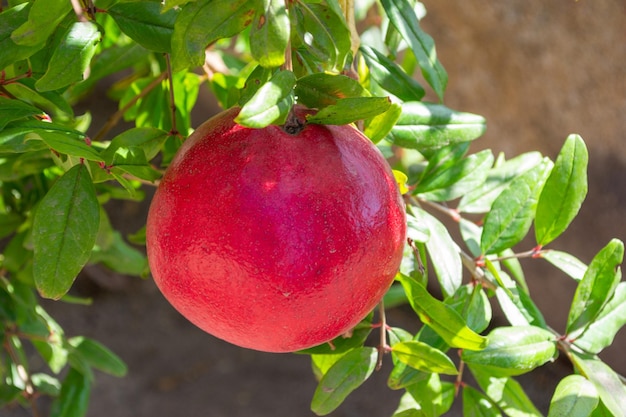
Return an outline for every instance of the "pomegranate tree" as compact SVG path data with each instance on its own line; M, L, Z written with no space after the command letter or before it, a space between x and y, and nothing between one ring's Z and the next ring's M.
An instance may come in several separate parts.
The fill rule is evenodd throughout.
M217 115L203 124L186 140L164 176L152 201L147 224L147 248L152 273L159 288L172 305L189 320L207 332L234 344L263 351L280 352L296 351L326 342L349 331L375 307L391 284L401 262L406 230L404 205L391 170L379 150L353 126L328 126L304 124L289 130L273 125L260 129L243 127L234 122L239 110L234 108Z

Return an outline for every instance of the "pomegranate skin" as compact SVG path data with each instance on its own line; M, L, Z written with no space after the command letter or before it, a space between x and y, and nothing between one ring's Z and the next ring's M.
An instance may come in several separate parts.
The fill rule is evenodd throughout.
M401 261L406 232L405 208L390 168L377 148L352 126L307 125L293 136L276 125L261 129L245 128L233 122L239 110L235 108L221 113L201 125L185 142L167 170L153 198L147 220L147 249L152 275L160 291L176 310L201 329L217 337L239 346L267 352L291 352L321 344L349 331L375 307L391 284Z

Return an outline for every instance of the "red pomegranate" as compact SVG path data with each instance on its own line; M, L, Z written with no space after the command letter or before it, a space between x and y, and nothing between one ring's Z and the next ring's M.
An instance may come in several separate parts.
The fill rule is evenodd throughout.
M324 343L350 330L375 307L391 284L400 264L405 240L406 226L404 205L390 168L377 148L352 126L327 126L308 124L292 135L277 125L255 130L234 123L239 110L235 108L223 112L205 122L186 140L166 172L152 201L147 222L147 251L154 280L165 297L183 316L208 333L239 346L268 352L291 352Z

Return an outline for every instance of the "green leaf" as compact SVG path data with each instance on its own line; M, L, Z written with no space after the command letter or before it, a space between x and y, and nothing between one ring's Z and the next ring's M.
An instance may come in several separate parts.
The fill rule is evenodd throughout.
M548 417L587 417L596 407L599 401L599 397L596 389L592 382L579 375L569 375L560 381L551 400Z
M364 133L373 143L377 143L388 135L394 127L402 112L402 108L399 104L391 103L390 107L384 112L371 118L368 122L365 128Z
M290 24L285 5L284 0L262 0L262 6L257 11L251 26L250 35L250 50L253 58L258 61L261 66L268 68L274 68L282 65L285 61L285 55L290 36Z
M404 101L419 101L424 97L425 92L421 85L413 78L406 73L399 65L375 49L368 46L361 45L360 50L362 55L365 59L371 76L383 89Z
M542 415L537 409L517 381L509 377L498 378L493 376L490 371L476 365L469 365L470 370L481 388L489 399L495 403L508 417L542 417Z
M574 344L578 347L590 353L596 354L600 353L603 349L612 344L616 334L626 323L626 282L620 282L617 286L613 295L608 302L602 309L599 314L580 337L575 340Z
M63 0L35 0L29 10L28 21L24 23L11 33L11 38L17 45L31 46L42 45L54 31L59 24L72 9L71 2Z
M107 149L102 152L101 156L107 165L112 165L115 157L119 149L140 148L144 151L145 159L150 160L154 158L159 152L161 148L168 136L168 132L163 130L149 127L144 127L140 128L131 128L116 136L112 139Z
M577 135L570 135L567 139L556 160L554 167L547 180L538 202L536 210L535 233L537 244L542 246L546 245L563 233L577 214L587 193L587 176L588 154L585 144L581 137Z
M413 194L418 194L425 199L435 201L449 201L457 198L461 196L471 189L475 188L483 183L494 160L491 150L483 150L467 157L450 166L446 166L442 169L436 170L429 175L421 179L416 188Z
M537 165L514 179L504 191L494 201L490 212L488 212L484 220L483 231L481 238L481 250L483 254L493 254L509 248L520 242L526 235L532 223L539 194L543 186L549 167L547 160L544 164Z
M91 366L103 372L119 377L125 376L127 372L127 368L124 362L116 355L106 347L94 340L83 336L70 338L68 342L74 349L73 354L79 354Z
M602 361L596 357L587 356L571 353L570 357L574 365L581 373L585 377L592 382L595 387L604 406L615 416L626 416L626 388L622 382L618 374Z
M427 376L427 377L406 388L407 391L415 401L413 408L421 413L417 415L428 417L437 417L446 413L451 406L454 400L454 384L447 382L442 382L440 378L439 374L434 373Z
M364 97L370 94L360 85L358 81L344 75L336 75L325 73L315 73L299 78L295 87L295 92L298 102L310 108L322 108L327 106L336 104L339 99L349 98Z
M95 242L99 223L99 205L87 167L82 163L71 168L57 181L40 202L33 221L33 237L34 255L33 272L36 285L41 295L47 298L58 299L68 291L75 278L87 261Z
M398 274L397 278L403 286L412 307L418 314L422 322L431 328L441 336L447 344L453 347L465 349L479 350L484 348L487 344L487 339L471 330L465 323L462 317L451 307L436 299L428 292L424 286L410 277L402 274Z
M171 40L174 29L174 24L179 13L176 9L172 9L162 12L160 4L155 2L137 1L131 2L121 2L115 4L107 10L108 14L114 19L124 33L143 47L156 52L167 53L171 53Z
M587 266L577 258L570 254L562 251L554 250L541 251L540 257L546 260L564 272L575 280L580 281L583 277L587 268Z
M437 57L433 39L420 28L419 20L409 2L402 0L382 0L381 2L391 23L409 45L418 62L425 80L429 83L441 101L443 101L443 96L447 85L448 79L447 73Z
M59 153L65 154L93 161L99 162L103 161L102 155L92 147L88 145L82 140L78 138L70 136L73 132L64 131L64 132L50 130L37 130L26 136L26 140L41 139L52 149Z
M58 117L65 119L73 117L73 109L66 99L62 95L55 91L46 91L40 92L36 90L35 86L36 80L32 78L22 78L13 83L3 85L3 88L9 92L13 97L18 97L23 101L40 108L47 112L52 114L53 118Z
M623 260L624 252L624 245L619 239L613 239L594 257L577 287L573 298L568 317L566 332L570 338L576 338L584 331L586 327L595 320L602 309L608 301L612 297L616 287L621 278L619 267Z
M41 110L35 107L16 99L11 99L0 96L0 130L4 129L6 125L10 122L24 118L42 114Z
M158 171L157 171L148 164L144 151L139 147L126 147L122 148L118 148L113 157L111 171L122 171L122 173L116 172L119 174L127 173L137 178L147 180L145 181L153 182L162 177L162 174Z
M337 100L335 104L324 107L316 113L307 117L307 122L318 124L337 125L343 125L370 118L383 113L388 110L391 104L390 100L386 97L355 97L353 98L345 98Z
M530 152L518 156L493 167L489 173L483 185L472 190L463 196L457 208L460 212L471 213L484 213L489 211L493 202L497 197L508 185L512 180L528 170L542 162L542 155L538 152Z
M100 39L100 33L96 25L90 22L74 22L63 36L61 42L55 50L49 62L48 67L44 75L34 84L38 91L45 91L56 90L76 82L83 80L85 73L96 50L96 46Z
M347 63L347 58L351 51L351 36L343 15L336 2L331 1L303 2L298 1L291 4L289 11L291 26L294 30L291 34L292 47L295 53L305 60L311 56L318 73L321 69L333 72L341 72ZM294 63L298 62L297 58Z
M485 395L468 385L464 385L462 394L463 408L463 417L501 417L499 410Z
M0 55L0 69L3 69L15 62L28 58L45 46L44 41L31 46L16 44L11 37L12 32L26 22L29 14L30 8L33 3L26 2L5 10L0 15L0 51L3 51Z
M242 106L253 97L256 92L272 78L273 71L267 68L257 65L254 70L250 73L245 82L244 86L240 90L240 96L238 104Z
M445 298L451 295L460 287L462 280L462 264L458 247L451 237L446 227L436 218L420 208L416 207L412 209L413 215L417 220L428 228L430 237L426 242L426 248L432 261L433 266Z
M91 383L89 379L75 369L71 368L64 380L62 384L60 395L53 401L50 413L50 417L85 417L88 407L91 388Z
M533 325L546 329L547 325L543 316L528 293L518 287L517 283L510 278L505 272L496 270L495 267L491 268L492 264L488 267L490 271L495 271L494 275L499 285L495 292L496 296L504 314L511 325L516 326L522 326Z
M426 344L418 341L408 341L395 344L392 348L392 352L398 360L418 370L429 373L441 373L455 376L458 372L453 362L445 353Z
M294 102L294 88L296 81L295 75L290 71L278 71L268 82L258 89L254 95L241 109L235 121L244 126L254 128L262 128L274 123L279 124L284 121Z
M395 126L390 133L390 138L395 145L420 151L434 149L458 143L471 141L482 135L486 129L485 120L482 116L452 110L445 106L437 104L418 102L404 102L402 106L402 113Z
M332 366L320 381L312 399L311 407L312 411L318 415L327 415L338 407L350 393L360 386L363 382L369 378L376 366L378 354L377 350L372 347L359 347L347 353Z
M554 359L557 353L556 338L553 333L535 326L512 326L510 327L499 327L491 331L488 336L489 342L483 350L475 351L465 349L460 356L462 360L471 365L480 365L484 369L488 369L492 375L497 377L519 375L526 373Z
M205 61L205 50L208 45L220 39L234 36L243 30L251 23L256 10L256 3L245 0L201 0L187 4L183 7L176 20L172 37L172 62L173 72L177 72L191 66L200 66Z

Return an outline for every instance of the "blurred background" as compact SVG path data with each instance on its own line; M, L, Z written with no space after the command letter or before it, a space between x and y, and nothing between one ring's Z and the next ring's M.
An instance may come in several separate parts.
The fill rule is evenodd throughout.
M450 77L444 104L454 109L481 114L487 118L488 132L472 145L472 151L487 148L510 157L535 149L554 159L568 134L579 133L589 148L589 192L581 212L568 231L549 246L573 253L586 263L614 236L626 241L626 28L626 5L622 0L589 0L549 2L538 0L504 0L496 2L484 0L424 0L428 12L422 27L435 38L438 54ZM91 308L46 301L45 306L70 335L86 335L99 340L123 358L129 366L128 377L119 379L98 373L92 395L88 417L253 416L312 416L309 405L316 385L307 356L259 353L231 346L193 327L167 304L152 281L118 276L100 268L88 268L76 282L75 294L94 298ZM523 262L532 295L552 327L563 330L575 283L540 259ZM391 361L388 357L385 367L353 394L332 416L339 417L363 416L376 417L391 416L401 394L385 387ZM559 360L520 379L534 401L544 414L559 377L571 371L567 362ZM112 223L125 233L134 232L145 223L149 197L143 204L125 203L111 208ZM626 334L622 330L613 346L604 352L601 358L626 375ZM104 87L83 105L105 120L117 108L107 101ZM207 87L195 111L195 126L218 111ZM388 323L411 329L418 328L417 318L408 310L398 309L389 312ZM520 251L532 248L532 241L520 244ZM11 416L28 415L18 409L10 411ZM461 415L458 406L449 415ZM94 126L101 126L103 121L94 120Z

